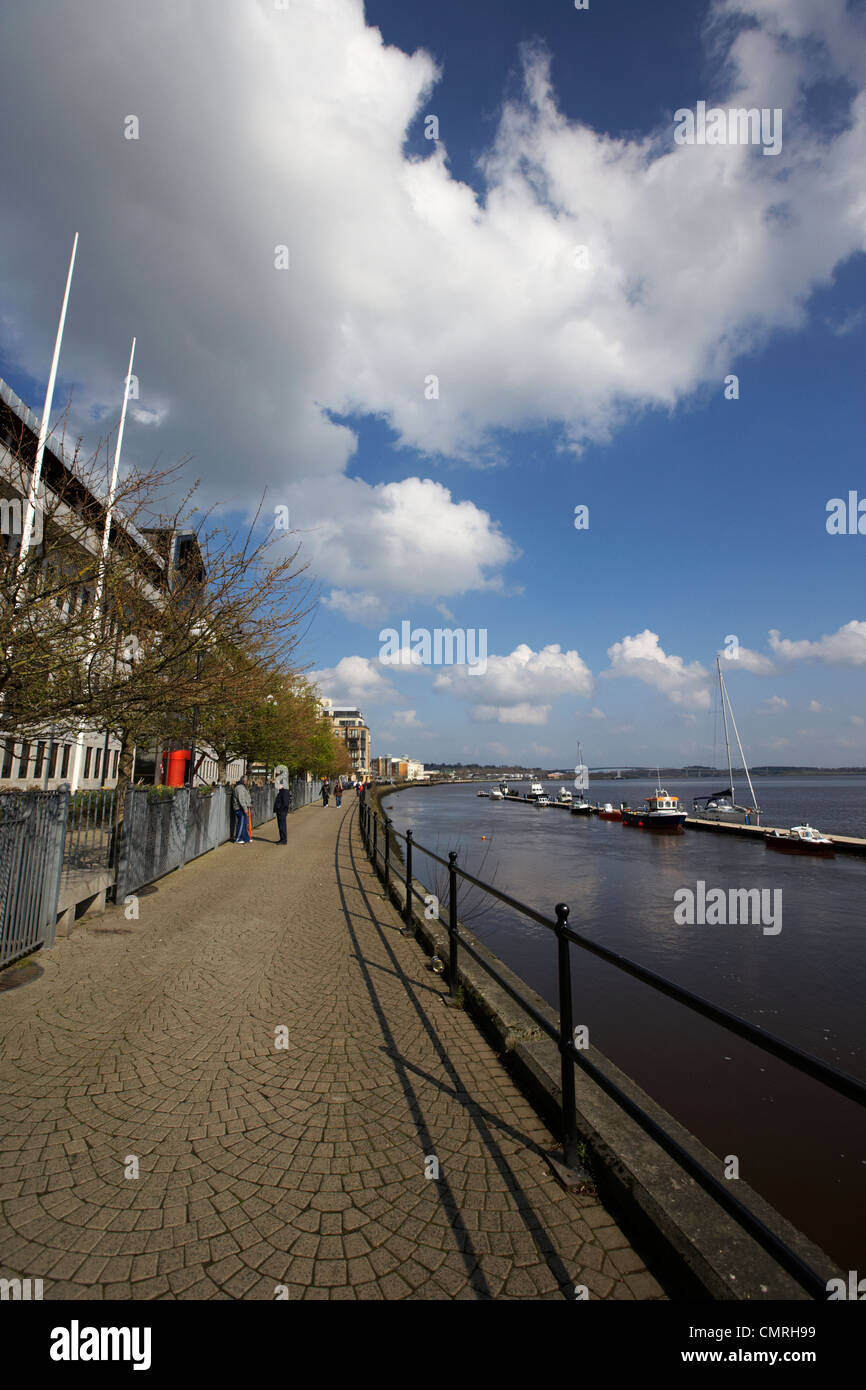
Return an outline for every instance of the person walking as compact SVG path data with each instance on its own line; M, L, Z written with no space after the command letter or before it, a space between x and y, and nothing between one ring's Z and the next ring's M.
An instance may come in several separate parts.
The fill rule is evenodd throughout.
M341 807L341 802L343 791L341 780L339 778L334 789L335 799L337 808Z
M322 784L321 791L321 795L323 804L323 808L327 807L329 798L329 785L326 779Z
M233 787L232 802L236 821L234 842L240 844L250 843L251 839L250 821L251 799L246 774Z
M366 783L362 781L359 785L358 792L360 803L363 805L366 799Z
M287 815L291 809L291 802L287 784L283 781L278 787L273 808L277 818L279 835L279 844L287 845Z

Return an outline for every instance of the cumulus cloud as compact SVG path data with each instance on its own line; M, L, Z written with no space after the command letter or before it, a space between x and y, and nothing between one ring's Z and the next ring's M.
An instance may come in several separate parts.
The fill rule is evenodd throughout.
M740 646L737 650L737 657L730 655L727 650L721 650L718 654L721 659L722 668L726 674L739 670L762 676L770 676L776 673L777 668L769 658L746 647Z
M698 709L710 708L709 672L698 661L687 665L682 657L666 654L660 646L659 635L647 629L640 634L625 637L607 649L611 667L601 674L607 677L630 676L663 693L676 705Z
M808 704L809 711L814 713L821 712L822 708L821 704L817 700L813 700Z
M773 160L746 146L675 146L672 111L693 96L692 87L661 93L671 113L647 134L615 139L561 113L544 52L527 50L523 91L505 106L474 189L453 178L442 142L419 158L406 145L442 75L427 52L404 54L365 22L362 0L293 0L293 4L180 5L174 0L119 6L112 0L38 6L12 6L4 19L3 127L15 131L15 196L0 209L11 336L21 371L42 376L71 226L82 232L62 370L76 383L82 413L120 384L127 333L137 332L142 412L167 405L161 424L127 434L127 455L149 455L157 432L164 455L201 457L208 497L245 503L264 483L343 473L357 441L348 421L361 412L387 421L399 441L431 454L486 458L500 430L558 421L567 444L606 439L628 409L673 405L777 330L802 323L809 294L864 245L862 197L866 101L848 92L845 119L822 127L805 95L816 71L828 86L846 76L856 93L864 78L857 14L841 0L716 0L710 14L747 22L723 27L710 65L719 104L785 106L785 148ZM40 120L20 120L32 103L32 73L40 73ZM140 118L140 140L123 139L123 114ZM287 246L289 269L275 269L276 248ZM439 398L427 399L423 383L435 373Z
M473 710L473 717L480 722L497 722L503 724L542 725L546 724L551 708L550 704L542 705L524 702L509 706L478 705Z
M597 720L605 720L607 717L605 713L597 707L593 707L590 711L588 717Z
M318 578L337 585L325 601L350 619L375 626L390 610L396 597L420 600L502 588L501 568L518 555L517 548L505 537L488 513L467 500L455 501L449 489L437 481L415 477L373 486L360 479L307 480L291 492L291 513L297 537Z
M423 724L417 719L417 712L413 709L406 710L394 710L392 717L392 723L399 727L417 729L423 728Z
M827 665L856 667L866 664L866 621L852 620L839 628L835 633L823 636L816 641L806 639L794 640L781 638L779 630L771 630L769 636L770 647L779 658L788 661L809 660L819 661Z
M536 652L526 644L521 644L506 656L488 656L484 672L479 666L473 673L467 666L455 667L438 675L434 681L434 689L474 698L486 697L492 704L515 707L527 702L569 694L590 695L594 685L592 674L576 650L563 651L558 644L551 644ZM544 722L521 719L512 722Z
M788 702L785 698L777 696L771 696L764 703L769 711L777 711L788 707Z
M335 667L312 672L310 676L311 682L318 687L321 694L337 701L356 702L375 702L398 698L397 690L383 677L378 662L358 655L343 657Z

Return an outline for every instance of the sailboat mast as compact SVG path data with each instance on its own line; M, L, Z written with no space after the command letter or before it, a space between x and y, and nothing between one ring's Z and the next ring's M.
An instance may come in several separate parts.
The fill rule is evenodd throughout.
M735 734L747 781L752 798L752 803L753 807L757 808L757 800L752 783L741 742L732 708L728 699L732 724Z
M734 799L734 789L726 707L726 692L720 666L720 660L718 656L716 660L723 717L727 759L729 774L729 785L732 802ZM733 721L733 714L731 710L731 716Z

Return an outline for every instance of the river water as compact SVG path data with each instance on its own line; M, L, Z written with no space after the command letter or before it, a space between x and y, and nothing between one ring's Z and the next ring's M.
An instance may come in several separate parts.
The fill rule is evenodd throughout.
M479 799L477 785L408 788L383 802L398 831L411 827L418 842L444 858L452 848L465 869L552 918L555 903L568 902L572 928L866 1081L863 1004L866 987L866 857L839 855L830 860L774 854L758 839L686 829L681 835L660 835L558 810ZM866 1187L866 1128L862 1109L579 949L572 946L575 1023L588 1025L590 1040L721 1158L738 1156L740 1176L846 1269L866 1269L864 1222ZM866 778L762 778L754 782L765 825L787 826L807 820L825 832L866 836ZM470 886L460 892L460 919L556 1009L556 950L553 935ZM735 925L678 925L674 917L677 891L701 884L709 889L769 889L779 931L754 922ZM653 785L624 780L591 783L590 800L639 803ZM446 903L447 873L416 849L414 874ZM722 788L705 780L667 784L691 808L691 797Z

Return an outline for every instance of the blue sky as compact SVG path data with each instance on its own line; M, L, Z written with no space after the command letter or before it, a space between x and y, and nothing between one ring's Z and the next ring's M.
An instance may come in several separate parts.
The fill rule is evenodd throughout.
M205 4L159 1L118 18L105 0L85 0L75 23L57 0L47 27L22 10L11 22L12 75L0 97L21 196L1 213L0 373L38 411L72 233L82 234L56 401L73 391L73 425L89 439L113 428L130 336L137 334L141 397L129 420L124 451L139 463L191 454L204 500L238 523L266 489L267 506L286 505L323 597L304 648L324 694L362 705L373 732L374 752L568 766L579 737L590 765L709 761L714 747L712 663L730 635L741 652L725 669L747 752L754 763L866 764L864 535L827 535L827 501L865 493L864 439L866 22L863 4L777 0L555 3L400 4L385 0L297 0L286 8L249 0L218 17ZM456 627L486 631L487 671L383 666L378 633L407 619L416 628ZM674 144L674 112L697 104L782 110L783 149ZM24 77L39 54L45 102L34 116ZM140 139L123 139L126 114L140 117ZM589 529L574 528L575 505L589 507ZM276 270L274 249L289 247L290 269ZM724 399L728 374L738 375L739 399Z

